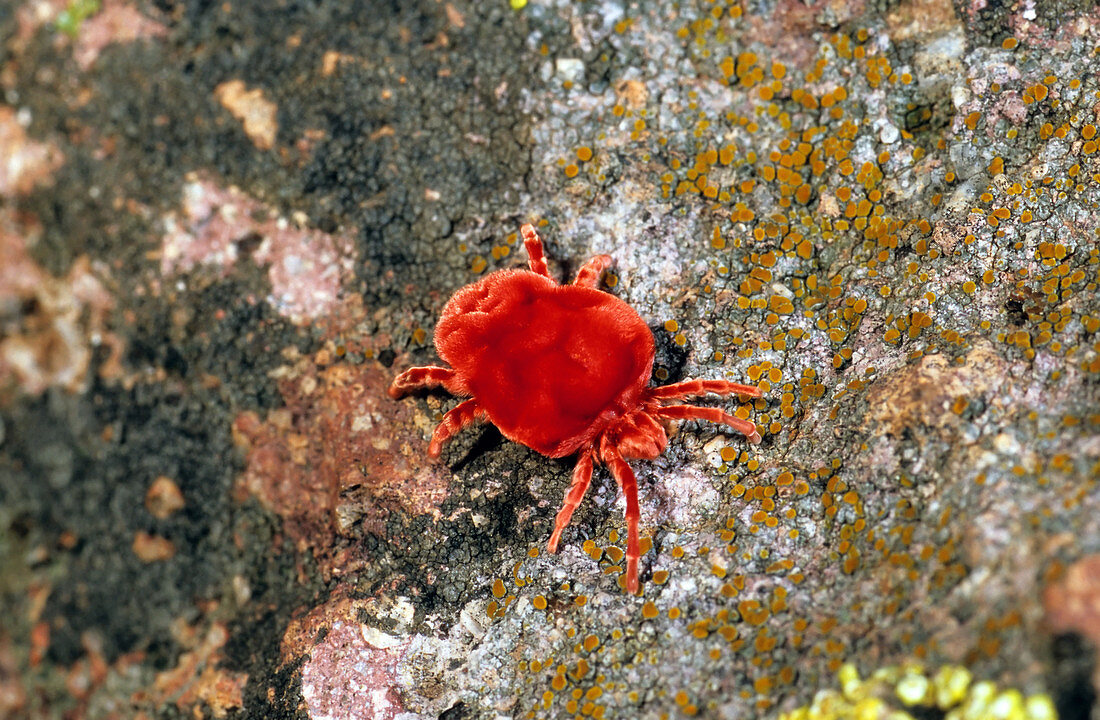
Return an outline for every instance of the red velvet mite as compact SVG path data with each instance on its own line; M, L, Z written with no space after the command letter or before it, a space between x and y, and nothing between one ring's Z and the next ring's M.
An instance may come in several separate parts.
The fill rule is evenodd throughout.
M759 388L720 380L690 380L659 387L649 387L655 352L653 335L640 316L621 299L597 289L602 274L612 261L609 255L594 256L579 271L572 285L560 285L549 276L540 238L529 223L521 227L531 270L500 270L458 290L445 305L433 336L439 356L452 367L413 367L396 377L388 392L394 400L413 390L440 387L457 396L469 398L446 413L434 432L428 451L430 458L439 457L443 443L474 421L488 420L507 438L549 457L578 456L571 482L548 544L549 552L556 552L562 532L589 486L595 463L606 465L625 496L628 533L626 587L630 593L638 592L639 514L636 479L627 459L654 459L665 449L668 439L661 420L700 419L728 425L756 444L761 440L754 424L714 408L668 403L677 399L708 394L761 397Z

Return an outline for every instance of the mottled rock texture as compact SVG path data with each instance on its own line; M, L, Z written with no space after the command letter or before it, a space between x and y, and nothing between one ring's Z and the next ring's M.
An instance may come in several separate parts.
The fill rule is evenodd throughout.
M1051 699L1063 718L1097 718L1100 516L1100 14L1092 1L654 2L362 1L18 0L0 4L0 706L8 718L556 718L773 717L809 702L848 663L862 673L913 663ZM663 457L638 465L644 544L639 597L622 590L622 502L602 469L553 556L544 550L572 463L544 458L483 428L457 436L436 464L425 457L431 429L454 401L444 394L389 400L384 389L399 370L434 362L434 318L453 291L488 272L525 263L516 232L523 221L539 224L553 275L566 278L597 252L616 259L602 286L636 308L657 337L656 384L697 376L760 385L763 399L721 405L758 424L761 446L707 423L681 423Z

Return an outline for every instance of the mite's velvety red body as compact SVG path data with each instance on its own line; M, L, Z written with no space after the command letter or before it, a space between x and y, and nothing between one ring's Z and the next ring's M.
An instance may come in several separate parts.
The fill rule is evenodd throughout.
M504 436L552 458L578 454L572 481L549 542L549 551L556 552L561 534L587 489L596 462L607 466L626 497L627 542L627 590L638 592L639 516L636 479L626 459L654 459L665 449L667 438L662 419L702 419L729 425L755 443L761 442L754 424L714 408L668 403L674 399L707 394L760 396L759 388L718 380L690 380L661 387L649 387L654 357L654 337L635 310L616 297L596 289L603 271L612 263L609 255L596 256L583 266L572 285L559 285L549 276L540 239L530 224L521 228L531 270L501 270L457 291L444 307L434 335L437 352L451 367L412 367L395 378L389 392L395 399L414 389L440 387L455 395L470 398L446 413L433 435L428 454L437 458L444 442L473 421L489 420Z

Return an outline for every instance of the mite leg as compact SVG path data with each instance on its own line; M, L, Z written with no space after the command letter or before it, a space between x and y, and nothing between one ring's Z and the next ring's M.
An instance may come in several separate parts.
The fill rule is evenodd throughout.
M761 442L761 437L757 431L755 424L750 421L740 419L717 408L702 407L687 405L675 405L655 409L650 413L656 416L672 419L700 419L730 426L747 437L750 442L757 444Z
M548 550L552 553L557 552L561 534L570 521L573 513L580 503L589 486L593 471L593 462L592 451L589 447L582 450L574 469L571 486L567 491L563 504L556 517L554 529L548 543Z
M524 244L529 257L529 262L530 270L535 273L546 277L550 277L544 254L541 240L531 224L524 224L521 228L521 233L524 239Z
M611 265L613 261L610 255L597 255L592 258L580 268L573 283L574 285L592 288L597 288L600 280L604 271Z
M442 387L455 395L454 385L455 375L453 369L436 366L423 366L411 368L398 375L393 381L388 392L393 399L397 399L415 390Z
M601 459L608 468L621 489L626 501L625 519L627 524L628 537L626 555L626 588L629 593L635 594L639 591L638 569L640 554L639 524L640 514L637 491L637 482L634 473L617 448L609 442L604 442L601 448Z
M756 397L763 395L760 389L754 386L743 385L722 380L688 380L670 385L650 389L649 393L650 397L660 399L670 399L700 396L710 393L723 396L735 394Z
M472 399L463 402L456 406L446 413L434 432L428 450L429 457L436 458L440 455L443 444L460 431L474 422L484 417L484 410Z

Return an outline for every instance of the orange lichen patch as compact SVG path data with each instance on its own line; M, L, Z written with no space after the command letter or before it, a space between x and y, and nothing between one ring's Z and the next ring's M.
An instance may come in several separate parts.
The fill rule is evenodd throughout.
M50 643L50 627L48 623L44 622L36 622L31 629L30 636L30 650L28 660L31 667L37 667L41 664Z
M790 314L794 312L794 306L791 300L781 295L773 295L770 299L769 304L770 308L775 312L781 315Z
M745 600L738 603L737 609L742 619L750 625L758 626L763 625L770 616L770 612L768 608L756 600Z
M230 672L219 667L223 656L221 649L228 639L228 631L222 623L216 623L200 638L193 632L184 633L180 639L186 647L191 638L198 640L197 644L181 655L176 667L159 673L155 679L152 692L142 691L132 696L132 702L140 706L151 700L159 707L172 701L181 711L200 710L204 703L215 717L224 717L229 711L243 707L243 690L248 679L248 674Z
M178 486L172 479L165 476L158 476L150 486L145 497L145 506L149 513L158 519L163 520L185 507L185 500Z
M1022 94L1022 99L1025 104L1029 104L1043 101L1048 97L1049 91L1046 85L1040 84L1037 84L1027 87Z
M865 424L872 432L896 435L917 423L940 428L953 426L957 418L950 408L962 397L980 396L1004 375L1006 362L988 342L980 342L964 356L962 364L956 364L940 355L925 356L917 363L893 373L877 376L867 391L870 406Z
M343 53L333 50L327 50L322 57L322 66L321 71L322 77L330 77L344 66L361 65L365 62L360 58L354 55Z
M274 145L278 129L277 106L265 97L264 91L258 88L247 90L243 80L231 80L219 84L214 91L215 99L235 118L242 123L244 132L256 147L261 150L270 150Z
M371 362L358 367L340 363L319 369L312 358L298 358L297 362L278 371L279 386L287 406L270 412L262 419L252 411L239 414L233 425L234 440L247 452L247 468L238 482L238 495L254 494L264 505L284 518L286 531L304 546L312 548L326 575L339 566L344 573L352 570L361 559L332 556L333 538L338 534L383 531L384 519L392 512L436 515L447 492L448 479L419 450L434 421L418 412L412 403L391 403L386 392L393 374L389 370Z
M176 550L174 544L168 539L139 530L135 535L132 544L132 551L139 559L146 563L165 561L174 557Z

